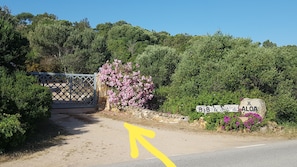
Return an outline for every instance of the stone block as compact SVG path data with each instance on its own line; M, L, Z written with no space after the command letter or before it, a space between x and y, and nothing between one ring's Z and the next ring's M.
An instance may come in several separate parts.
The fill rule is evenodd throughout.
M266 106L264 100L260 99L255 99L245 98L241 100L239 107L239 112L240 110L243 114L248 113L257 113L263 118L265 117L266 111Z

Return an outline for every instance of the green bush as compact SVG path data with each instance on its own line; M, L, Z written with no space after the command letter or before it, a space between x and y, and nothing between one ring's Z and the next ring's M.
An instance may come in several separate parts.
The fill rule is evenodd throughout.
M225 114L226 113L220 112L215 112L213 113L209 113L205 115L204 120L207 122L206 127L207 130L216 130L217 128L220 124L222 119L224 118Z
M192 113L192 112L196 112L196 106L199 105L217 105L234 104L238 104L239 102L240 96L238 95L239 93L226 92L206 93L207 92L199 94L198 93L197 97L186 96L170 98L172 97L167 98L161 107L161 110L165 112L178 113L184 115L188 115Z
M0 154L5 148L17 146L19 144L25 139L24 135L25 131L22 127L21 123L19 120L20 116L21 118L20 114L8 115L10 114L0 114Z
M192 122L195 120L197 120L201 117L205 115L203 114L205 113L199 112L194 111L194 112L189 113L188 117L189 115L189 121Z
M197 98L193 97L189 97L185 96L186 97L178 98L180 97L170 98L165 101L161 107L161 110L164 112L170 112L176 114L188 115L191 113L196 111L197 102Z
M240 95L237 95L240 93L235 92L231 92L224 91L220 92L207 92L199 93L196 104L199 105L219 105L234 104L238 104L240 99Z
M283 95L282 95L275 97L275 100L273 104L272 111L276 113L276 121L279 123L296 123L297 121L297 104L296 99L291 96L285 94Z
M16 72L10 75L7 74L4 68L0 68L0 93L1 97L0 102L0 108L1 124L0 128L1 140L0 149L15 146L23 141L24 138L33 131L36 126L38 122L50 117L50 109L52 101L51 97L51 93L49 89L45 87L40 86L37 82L35 77L30 76L26 76L25 72Z

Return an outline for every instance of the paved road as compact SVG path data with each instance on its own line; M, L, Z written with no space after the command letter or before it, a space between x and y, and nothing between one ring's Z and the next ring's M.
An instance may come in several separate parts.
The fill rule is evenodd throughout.
M297 140L291 140L289 141L284 141L275 143L265 144L260 144L238 147L231 149L220 151L187 155L178 156L170 157L177 167L252 167L297 167ZM139 161L137 160L134 161L106 166L107 167L161 167L165 165L158 159L148 159Z

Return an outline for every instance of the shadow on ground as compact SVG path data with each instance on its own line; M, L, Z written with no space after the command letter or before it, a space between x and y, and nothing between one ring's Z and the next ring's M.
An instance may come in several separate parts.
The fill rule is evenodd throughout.
M94 109L84 108L78 109L80 108L76 109L56 109L52 111L52 115L50 119L56 124L64 128L68 133L73 135L75 134L79 134L89 132L85 130L84 127L89 124L95 124L99 122L100 122L98 118L96 118L91 114L97 111Z
M20 158L20 157L50 148L50 147L60 145L67 144L66 137L69 136L88 132L82 128L89 124L94 124L100 122L98 118L94 118L91 113L93 113L97 110L93 109L56 109L51 111L51 118L47 120L40 122L37 127L34 131L34 133L27 138L24 144L18 147L8 150L4 153L0 155L0 163Z

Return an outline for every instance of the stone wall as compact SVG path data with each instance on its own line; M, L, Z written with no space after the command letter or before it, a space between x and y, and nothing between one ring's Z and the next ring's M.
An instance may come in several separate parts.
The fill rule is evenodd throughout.
M138 107L126 107L124 110L124 112L126 112L137 118L148 119L148 120L152 120L165 123L173 123L188 122L189 118L188 116L183 116L178 114L174 114L159 112L147 109L140 108Z

